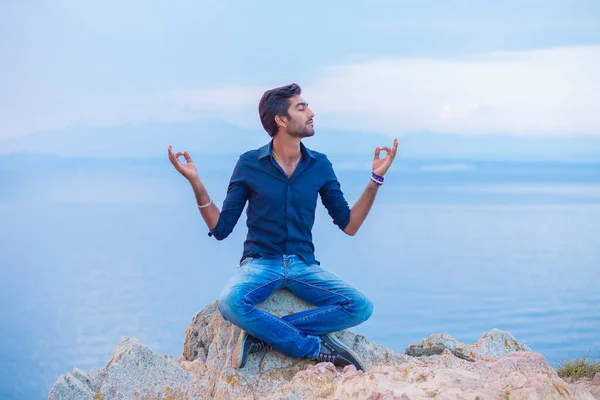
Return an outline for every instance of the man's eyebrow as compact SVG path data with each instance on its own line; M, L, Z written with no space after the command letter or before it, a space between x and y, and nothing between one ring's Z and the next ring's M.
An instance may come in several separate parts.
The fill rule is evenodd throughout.
M301 102L297 104L296 103L295 108L298 108L300 106L308 106L308 103L304 102Z

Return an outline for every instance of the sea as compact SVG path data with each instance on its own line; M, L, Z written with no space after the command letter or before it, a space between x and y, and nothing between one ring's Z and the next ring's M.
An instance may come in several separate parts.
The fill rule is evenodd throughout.
M363 290L375 302L373 317L351 330L399 352L434 333L448 333L461 342L472 343L493 327L508 332L546 358L552 366L576 357L600 358L600 163L588 162L430 160L397 160L379 191L372 210L356 236L347 236L334 225L319 202L313 234L317 257L321 265ZM158 353L181 357L186 328L194 314L216 299L239 262L246 233L245 213L229 238L220 242L208 236L189 185L165 159L0 159L0 399L46 399L55 380L76 367L86 371L105 366L123 336L135 337ZM333 163L347 200L352 206L370 179L369 165L339 156ZM220 206L226 194L228 179L237 155L198 163L200 174L214 201Z

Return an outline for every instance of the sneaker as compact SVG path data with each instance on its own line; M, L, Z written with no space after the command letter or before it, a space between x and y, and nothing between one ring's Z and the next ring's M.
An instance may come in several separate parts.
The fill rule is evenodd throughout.
M259 352L263 352L259 365L259 370L261 367L266 353L271 347L261 340L258 339L244 331L242 331L237 345L234 351L232 359L233 367L237 369L242 368L246 365L248 355Z
M316 359L319 362L330 362L337 366L354 365L357 370L365 371L365 367L358 357L346 346L340 342L331 334L327 334L325 335L320 335L321 343L321 347L320 352Z

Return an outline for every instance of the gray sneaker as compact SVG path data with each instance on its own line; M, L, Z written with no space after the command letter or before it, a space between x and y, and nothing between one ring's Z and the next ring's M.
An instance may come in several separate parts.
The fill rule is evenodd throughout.
M331 334L326 334L324 335L320 335L321 343L321 347L320 352L316 359L319 362L330 362L337 366L355 365L356 369L364 371L366 370L361 360L346 346L339 341Z
M259 365L259 370L261 367L266 353L271 347L261 340L260 340L244 331L242 331L232 357L232 366L237 369L242 368L246 365L249 354L260 352L263 352Z

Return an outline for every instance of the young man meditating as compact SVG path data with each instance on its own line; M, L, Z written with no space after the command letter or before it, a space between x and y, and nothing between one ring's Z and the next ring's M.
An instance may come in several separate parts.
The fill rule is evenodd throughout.
M324 154L309 149L300 141L315 134L312 110L301 96L301 89L296 83L266 91L259 102L259 114L263 126L272 139L267 145L241 155L234 169L221 212L212 201L188 152L174 153L169 145L168 154L173 166L191 183L201 215L209 228L209 235L221 241L231 233L248 201L247 218L248 233L239 267L227 283L219 299L218 306L223 317L243 330L233 357L233 367L244 367L249 354L271 347L291 357L327 361L339 366L352 364L364 371L364 365L353 352L329 334L358 325L370 317L374 305L363 292L341 280L338 276L322 268L314 256L312 234L318 195L336 225L348 235L355 235L370 210L379 187L396 154L397 139L391 147L376 147L372 174L362 195L351 209L346 202L331 163ZM276 291L284 288L317 308L284 316L280 318L256 307ZM386 151L386 156L380 159L380 150ZM184 155L185 164L178 159Z

